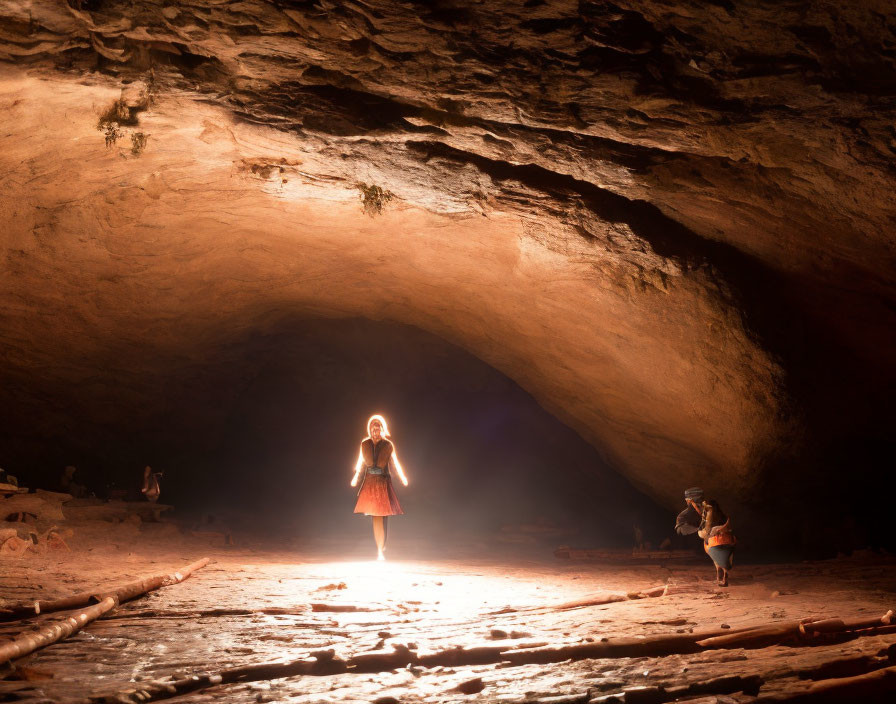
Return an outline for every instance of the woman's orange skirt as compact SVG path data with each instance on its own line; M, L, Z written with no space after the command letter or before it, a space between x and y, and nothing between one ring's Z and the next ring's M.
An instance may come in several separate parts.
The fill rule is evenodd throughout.
M396 494L392 486L391 478L387 476L368 474L365 478L355 507L354 512L374 516L386 516L403 514Z

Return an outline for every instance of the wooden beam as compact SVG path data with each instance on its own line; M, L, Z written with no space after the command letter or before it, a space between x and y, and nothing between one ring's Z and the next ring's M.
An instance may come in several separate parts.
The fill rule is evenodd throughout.
M109 596L114 597L117 603L123 603L161 587L178 583L189 577L192 573L208 564L210 558L203 558L172 573L166 573L140 579L115 588L107 588L103 587L55 600L41 600L0 610L0 621L18 620L32 617L39 614L76 609L99 603Z
M35 631L18 635L13 640L0 644L0 663L4 663L27 655L37 650L57 642L71 635L117 606L118 604L114 597L108 596L98 603L88 607L62 620L55 620L42 626Z

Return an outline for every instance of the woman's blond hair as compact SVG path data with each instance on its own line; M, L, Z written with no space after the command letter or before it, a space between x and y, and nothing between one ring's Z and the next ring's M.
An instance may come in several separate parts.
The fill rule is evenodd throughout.
M370 427L373 422L377 421L380 423L382 431L382 436L388 438L390 434L388 428L385 418L379 414L375 414L370 417L367 423L368 437L370 436Z

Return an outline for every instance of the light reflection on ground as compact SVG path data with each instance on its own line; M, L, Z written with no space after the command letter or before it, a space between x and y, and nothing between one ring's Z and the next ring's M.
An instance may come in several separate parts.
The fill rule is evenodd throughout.
M851 616L892 607L893 571L860 564L737 567L729 591L716 590L710 564L675 567L602 565L516 558L421 560L343 560L336 554L205 550L215 561L188 580L131 603L67 641L50 647L28 660L28 666L54 674L52 678L37 683L0 681L0 696L29 687L51 701L119 690L140 680L189 675L234 666L309 658L315 651L332 650L341 658L404 646L419 653L486 645L514 648L542 645L572 645L608 637L652 634L814 616ZM723 662L689 655L665 658L600 660L509 667L496 664L469 667L405 668L374 674L299 678L228 686L224 694L192 695L177 701L286 702L372 701L387 695L405 702L456 702L464 698L453 688L481 677L483 689L470 700L519 702L550 696L610 691L628 685L717 677L730 673ZM167 552L91 553L9 570L0 597L27 598L37 592L61 594L179 566L199 556L195 548ZM562 611L539 608L601 592L623 593L667 583L695 586L692 592ZM750 653L750 668L779 668L784 659L832 657L825 648L781 649ZM843 647L868 648L871 638Z
M322 563L295 566L295 589L301 593L309 587L303 580L318 579L327 582L314 589L314 599L338 605L356 606L360 608L392 608L400 611L411 611L440 618L448 618L473 614L493 606L523 605L545 598L543 585L526 578L513 578L505 574L459 571L456 564L393 560L380 561L372 560ZM558 589L557 597L561 597L562 589Z

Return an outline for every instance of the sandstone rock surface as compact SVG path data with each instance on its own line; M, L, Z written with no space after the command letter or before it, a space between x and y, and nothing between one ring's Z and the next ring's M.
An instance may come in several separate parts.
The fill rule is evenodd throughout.
M844 471L849 452L881 446L894 376L894 298L896 19L886 0L850 3L544 2L195 2L181 3L0 2L0 206L4 274L0 280L4 404L7 423L42 409L48 428L31 429L33 442L71 426L59 396L94 398L91 422L115 426L122 396L158 405L157 381L176 373L186 380L208 350L238 330L261 336L292 317L363 317L417 326L463 347L515 380L598 448L635 485L671 506L687 484L745 501L770 481L797 486L808 476Z

